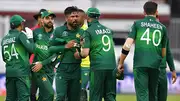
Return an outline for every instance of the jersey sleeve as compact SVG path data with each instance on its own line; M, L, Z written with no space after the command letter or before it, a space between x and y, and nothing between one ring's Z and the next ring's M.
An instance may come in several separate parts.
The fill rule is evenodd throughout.
M167 52L166 56L166 60L170 69L170 71L174 71L175 70L175 66L173 61L173 57L170 49L169 40L167 40L167 46L166 49L167 51L166 54Z
M85 31L84 32L83 37L84 43L82 47L83 48L90 48L90 45L91 41L90 38L91 40L90 36L91 37L89 32Z
M35 48L34 42L33 39L28 39L25 34L21 33L19 36L19 38L24 47L26 48L29 53L33 53L33 52Z
M165 48L167 43L167 38L168 40L167 35L167 31L165 27L164 28L164 33L162 37L162 48Z
M43 66L51 63L54 62L54 61L57 56L58 55L54 54L52 55L46 59L41 62Z
M1 47L1 52L3 61L5 61L4 56L4 50L2 44Z
M136 24L135 21L131 28L128 36L129 38L133 38L135 41L136 37L137 28L136 30Z
M53 35L52 40L51 38L50 43L49 52L52 53L56 53L63 52L65 50L65 46L66 42L63 38L61 38L59 34L59 30L56 28Z

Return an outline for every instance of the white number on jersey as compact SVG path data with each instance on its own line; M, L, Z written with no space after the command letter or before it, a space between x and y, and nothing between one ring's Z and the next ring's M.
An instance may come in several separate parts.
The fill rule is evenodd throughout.
M106 52L110 50L111 46L111 44L109 36L105 35L103 35L102 38L102 42L105 47L103 47L103 50ZM106 42L104 41L107 40ZM106 47L108 48L105 48Z
M14 42L11 47L10 53L8 50L7 52L7 48L10 46L6 45L4 47L4 55L7 54L8 55L8 59L7 60L9 61L13 58L11 57L16 57L14 58L18 59L18 55L20 54L18 54L14 45Z
M150 28L147 28L146 30L141 37L140 40L146 41L147 45L149 45L149 43L152 39L153 43L154 44L152 45L157 46L160 44L161 40L161 31L159 30L154 30L152 35L153 35L151 40L149 34L150 36ZM157 33L158 35L158 39L159 37L158 42L155 42L156 36Z

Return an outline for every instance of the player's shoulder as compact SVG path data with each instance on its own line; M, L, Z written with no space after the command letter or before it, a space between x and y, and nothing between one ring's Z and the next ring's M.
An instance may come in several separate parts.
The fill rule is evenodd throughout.
M160 22L159 21L155 21L160 25L166 30L166 26Z

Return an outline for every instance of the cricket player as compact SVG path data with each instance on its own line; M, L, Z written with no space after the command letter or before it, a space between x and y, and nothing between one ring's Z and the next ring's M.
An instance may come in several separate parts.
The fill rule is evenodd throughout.
M164 57L160 66L160 71L158 85L158 101L167 101L167 94L168 90L167 81L166 66L166 60L167 62L169 67L171 72L172 72L172 81L173 85L175 83L177 78L174 64L173 59L173 57L170 50L169 40L167 41L166 50L166 57Z
M60 64L57 69L56 74L56 88L57 96L56 101L64 101L66 95L67 95L68 101L80 101L80 97L81 81L80 82L81 74L81 69L80 67L81 59L75 59L74 54L76 52L76 48L75 48L79 43L80 45L80 38L84 32L80 27L78 21L79 17L78 12L78 8L73 6L69 7L67 7L64 11L65 19L67 23L64 25L56 28L55 31L52 41L61 40L62 42L58 44L58 42L55 46L51 46L50 48L50 52L55 53L57 53L61 55L60 58ZM63 41L64 39L64 43Z
M144 10L145 18L134 22L127 39L122 49L122 53L120 56L120 60L118 68L119 72L123 72L123 67L124 61L129 52L131 47L133 43L135 43L134 60L133 68L134 78L135 88L137 99L137 101L157 101L157 89L159 74L159 70L162 59L164 58L166 54L166 50L167 34L166 27L162 24L160 22L156 21L156 15L158 15L157 7L159 6L154 2L150 1L149 1L144 4Z
M25 20L19 15L13 15L10 19L10 29L7 35L4 36L1 43L2 49L2 53L3 61L7 64L5 65L6 69L6 88L7 92L6 101L29 101L30 93L30 79L31 71L29 61L29 53L31 53L33 52L35 47L33 41L33 37L32 30L26 27L25 30L26 31L23 31L24 27L24 24Z
M87 58L82 59L81 66L81 96L80 101L87 101L88 100L88 96L86 88L88 84L89 78L90 64L89 56L85 57ZM86 19L85 20L86 15L85 12L81 9L79 9L79 20L81 29L86 30L88 28L86 22L85 23Z
M166 101L167 99L167 94L168 90L167 85L167 81L166 66L166 61L168 64L169 68L172 73L172 84L173 84L175 83L177 78L174 64L173 59L173 57L171 53L169 42L169 40L167 40L166 49L166 57L164 57L160 66L160 71L158 83L158 91L157 89L158 95L158 101ZM156 20L159 21L159 17L160 16L156 15Z
M39 28L33 31L34 37L34 39L33 37L36 46L34 62L32 63L36 64L32 67L33 75L32 74L34 81L35 79L35 83L39 89L39 96L38 101L53 101L54 99L54 91L52 86L54 75L54 65L52 65L54 61L53 59L57 56L48 52L50 51L48 49L50 40L53 35L54 29L54 19L56 16L54 13L48 10L42 13L42 19L44 26L45 27Z
M42 19L41 16L44 11L46 11L46 9L41 9L38 13L33 16L36 21L37 19L37 23L33 28L32 26L31 30L35 30L35 29L43 27ZM31 83L31 98L30 96L31 101L36 101L36 95L37 89L37 85L36 85L34 80L32 78ZM32 64L34 58L34 54L31 54L30 59L30 64Z
M88 28L85 32L84 36L84 40L83 49L82 48L81 52L76 52L75 55L76 58L84 58L88 56L89 54L90 60L90 68L91 66L90 75L90 101L102 101L102 97L103 97L105 101L116 101L116 79L113 75L113 71L116 66L116 63L114 50L113 33L110 29L99 23L98 18L99 20L100 15L100 11L96 8L89 8L87 12L87 16Z

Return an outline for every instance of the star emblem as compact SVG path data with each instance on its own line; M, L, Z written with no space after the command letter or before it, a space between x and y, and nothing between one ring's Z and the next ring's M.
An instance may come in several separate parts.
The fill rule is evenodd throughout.
M80 34L78 34L80 33L76 34L76 38L80 38Z
M47 81L47 78L43 77L42 78L43 81Z

